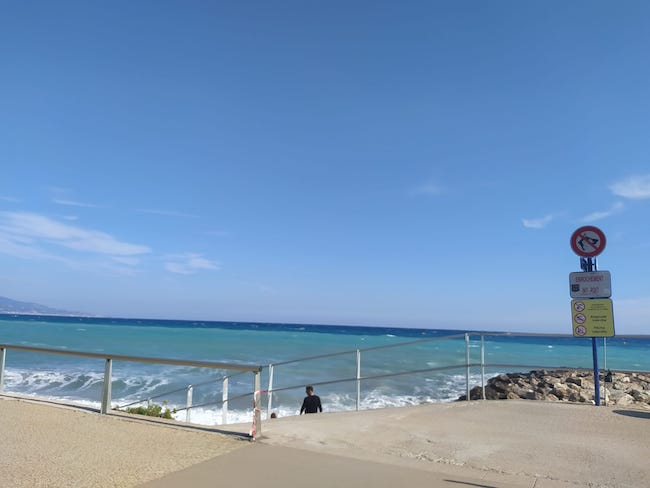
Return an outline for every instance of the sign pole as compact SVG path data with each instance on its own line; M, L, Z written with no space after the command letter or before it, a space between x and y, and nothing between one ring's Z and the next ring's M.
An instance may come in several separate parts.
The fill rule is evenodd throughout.
M593 363L594 385L594 395L595 405L600 407L600 382L599 377L598 356L597 341L596 337L592 337L592 349ZM596 271L597 269L596 258L588 257L585 264L587 269L584 271L591 272Z
M601 405L597 336L614 336L613 325L613 316L610 309L610 320L609 324L604 320L602 311L612 301L606 302L599 298L611 296L611 284L604 285L609 280L609 272L602 272L596 275L597 269L596 256L604 250L606 243L605 234L599 229L592 226L585 226L578 229L572 234L570 243L573 250L580 257L580 268L583 272L593 274L588 278L595 280L603 285L581 287L580 282L572 284L571 294L579 293L581 298L586 297L586 301L573 301L572 306L578 313L573 315L574 336L592 335L592 347L594 383L594 398L596 407ZM597 317L592 317L591 311L600 306L600 312ZM592 297L597 299L592 302ZM607 325L612 328L609 331ZM594 323L598 319L598 324Z
M594 384L595 392L594 390L595 405L599 407L601 403L600 398L600 390L599 369L598 364L597 341L597 337L592 337L593 368L594 374Z

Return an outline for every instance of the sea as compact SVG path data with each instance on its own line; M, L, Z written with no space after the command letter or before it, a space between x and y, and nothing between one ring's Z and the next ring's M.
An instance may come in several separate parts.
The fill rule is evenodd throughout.
M479 386L490 377L506 372L559 368L594 368L592 339L560 336L455 330L296 324L225 322L22 315L0 314L0 346L5 348L4 394L17 394L99 408L106 360L102 359L15 350L11 346L53 349L62 352L84 352L104 355L216 362L231 365L248 365L261 367L261 385L257 403L253 404L255 386L253 373L200 367L113 360L111 408L127 408L152 403L171 410L175 419L203 425L251 422L255 406L262 410L262 417L298 415L306 385L313 385L325 412L392 407L454 401L466 392L468 378L470 387ZM650 336L617 337L595 340L599 370L650 371ZM223 388L228 391L227 412L224 417ZM191 385L191 407L188 411L188 389Z

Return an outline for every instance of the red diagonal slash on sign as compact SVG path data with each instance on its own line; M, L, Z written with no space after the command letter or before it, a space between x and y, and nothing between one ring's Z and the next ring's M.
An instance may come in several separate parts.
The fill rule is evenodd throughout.
M600 242L600 239L596 239L588 237L585 233L579 235L581 237L583 241L587 241L587 244L593 248L595 250L599 248L599 245L596 245L596 243Z
M592 257L598 255L604 250L606 243L606 239L604 233L599 228L592 226L585 226L576 230L572 235L570 244L574 252L580 256L587 257Z

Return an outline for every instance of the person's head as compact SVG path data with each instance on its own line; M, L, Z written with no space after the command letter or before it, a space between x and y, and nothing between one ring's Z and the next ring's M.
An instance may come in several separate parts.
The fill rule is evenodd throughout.
M306 391L307 395L313 395L313 386L309 385L310 386L306 386Z

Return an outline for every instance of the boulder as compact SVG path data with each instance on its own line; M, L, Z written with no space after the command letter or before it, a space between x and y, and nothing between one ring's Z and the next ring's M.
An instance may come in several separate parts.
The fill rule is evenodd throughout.
M559 401L582 403L594 403L594 393L593 372L586 370L573 371L569 370L535 370L528 373L517 373L501 374L488 380L485 386L485 397L490 400L503 399L517 399ZM608 405L619 405L623 406L632 405L650 409L650 373L617 373L609 372L601 374L601 386L602 390L601 397ZM483 399L483 389L479 386L474 386L470 392L470 399L475 400ZM610 381L604 382L605 375ZM460 399L465 400L464 394Z
M571 390L567 385L560 382L556 382L553 386L552 394L556 396L559 400L563 399L568 398L571 392Z

